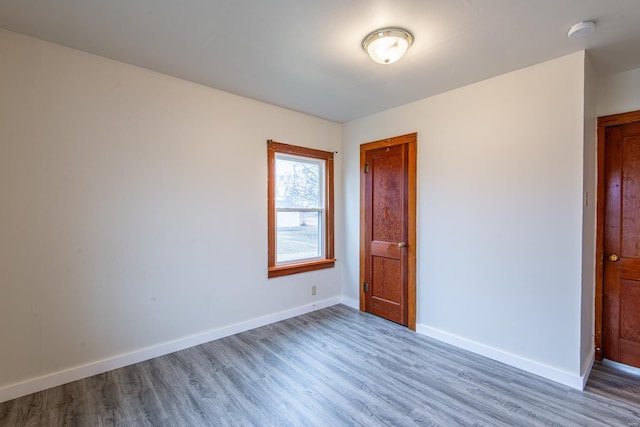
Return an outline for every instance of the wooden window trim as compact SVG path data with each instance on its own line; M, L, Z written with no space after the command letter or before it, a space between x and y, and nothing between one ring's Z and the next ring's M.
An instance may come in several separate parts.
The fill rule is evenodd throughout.
M276 142L269 139L268 144L268 246L268 277L271 278L334 267L335 263L334 252L334 165L333 158L335 153ZM325 258L318 260L304 261L281 265L276 265L276 220L275 197L275 163L276 153L288 154L317 159L325 160L325 237Z

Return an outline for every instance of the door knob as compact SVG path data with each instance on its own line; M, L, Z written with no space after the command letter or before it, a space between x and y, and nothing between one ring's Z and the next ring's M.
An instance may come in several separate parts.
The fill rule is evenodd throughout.
M399 244L398 242L398 247L401 248L407 247L407 244L404 242L400 242Z
M608 260L612 262L615 262L619 260L619 256L617 254L613 253L608 256Z

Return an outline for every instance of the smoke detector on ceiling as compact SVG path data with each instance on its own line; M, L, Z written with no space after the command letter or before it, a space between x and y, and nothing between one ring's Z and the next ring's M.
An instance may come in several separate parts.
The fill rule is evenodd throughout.
M581 38L585 37L589 35L595 31L595 23L592 21L583 21L572 26L568 33L568 38L571 39Z

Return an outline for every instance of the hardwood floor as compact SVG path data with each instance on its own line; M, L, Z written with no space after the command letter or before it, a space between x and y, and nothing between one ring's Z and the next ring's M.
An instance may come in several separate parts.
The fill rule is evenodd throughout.
M503 426L640 426L640 377L596 363L585 392L580 392L417 334L391 322L339 305L58 387L0 404L0 426L347 426L480 425Z

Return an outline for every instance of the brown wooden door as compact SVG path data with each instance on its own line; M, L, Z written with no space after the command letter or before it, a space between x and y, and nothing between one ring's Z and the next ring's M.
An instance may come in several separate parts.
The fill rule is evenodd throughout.
M364 220L361 235L363 239L363 258L362 263L363 287L361 297L364 297L363 310L409 327L415 328L415 274L410 262L415 264L415 226L409 224L416 221L412 212L415 208L410 201L415 201L415 185L410 185L411 179L415 179L415 174L410 173L415 160L415 134L411 134L413 145L407 142L406 136L364 145L361 158L364 162L363 169L362 208ZM410 304L410 287L412 299Z
M603 310L603 356L608 359L625 364L640 367L640 121L624 125L607 127L605 133L605 202L604 225L604 287Z

